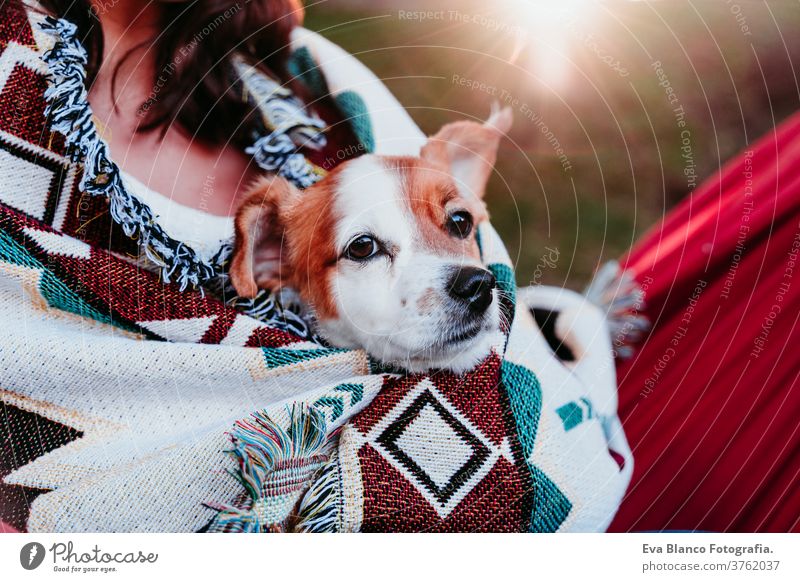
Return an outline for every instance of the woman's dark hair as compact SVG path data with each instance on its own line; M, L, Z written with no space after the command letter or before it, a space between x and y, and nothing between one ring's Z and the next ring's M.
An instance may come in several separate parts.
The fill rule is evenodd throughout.
M176 123L190 134L213 143L219 143L231 139L232 128L240 128L234 138L237 143L247 143L253 118L252 111L236 91L231 91L231 75L229 60L233 53L242 53L267 72L283 81L289 79L286 64L290 50L290 32L302 23L303 9L300 0L192 0L185 2L164 2L162 32L151 49L156 53L154 88L158 81L158 95L144 104L141 110L145 122L140 125L141 131L164 130L172 123ZM72 21L78 28L78 33L88 53L87 82L91 86L103 57L103 36L97 12L89 0L40 0L39 4L52 15ZM108 10L113 9L114 0L108 0Z

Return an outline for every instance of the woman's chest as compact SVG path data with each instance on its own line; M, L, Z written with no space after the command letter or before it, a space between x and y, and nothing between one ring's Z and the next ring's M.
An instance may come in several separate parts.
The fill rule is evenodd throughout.
M214 146L205 145L175 131L169 131L161 140L156 132L142 134L112 130L105 134L113 157L124 172L134 177L148 188L165 196L176 203L219 216L230 216L234 214L239 200L257 173L257 169L245 154L232 145Z

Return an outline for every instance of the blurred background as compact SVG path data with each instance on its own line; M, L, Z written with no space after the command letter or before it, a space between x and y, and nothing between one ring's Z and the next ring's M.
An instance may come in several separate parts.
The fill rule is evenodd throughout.
M313 0L306 3L306 24L351 52L383 80L426 133L433 133L444 123L463 118L486 118L493 100L513 107L516 125L502 147L487 199L492 218L516 264L518 284L542 283L581 288L601 262L621 256L636 239L729 159L797 110L800 100L797 70L800 57L800 1L761 2L744 0L496 0L488 3L469 0Z

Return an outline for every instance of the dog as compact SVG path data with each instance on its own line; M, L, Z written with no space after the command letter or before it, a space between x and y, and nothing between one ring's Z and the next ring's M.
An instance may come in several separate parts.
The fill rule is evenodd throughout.
M342 163L316 184L301 192L280 176L261 177L245 197L235 217L235 246L229 274L237 294L252 299L260 289L293 288L312 312L316 332L334 347L365 349L376 360L414 372L445 368L458 374L472 368L488 355L501 323L494 275L481 264L475 227L489 218L483 196L496 159L500 139L511 129L511 110L496 108L486 122L460 121L446 125L426 142L417 157L365 155Z
M269 176L259 179L245 197L235 217L235 246L229 274L238 296L252 298L262 289L294 288L310 311L317 331L331 346L364 349L376 360L414 373L443 368L459 374L471 369L489 354L500 330L500 313L494 276L481 264L475 227L489 218L483 196L494 166L501 137L511 129L511 109L495 109L486 122L460 121L446 125L426 142L417 157L366 155L341 163L321 181L302 192L281 177ZM615 385L608 327L603 313L583 296L568 290L537 285L517 290L518 299L536 315L545 314L537 360L546 361L555 358L591 385Z

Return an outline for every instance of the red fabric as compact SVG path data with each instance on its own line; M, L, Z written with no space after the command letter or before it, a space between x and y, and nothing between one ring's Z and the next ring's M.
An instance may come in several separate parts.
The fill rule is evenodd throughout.
M634 453L635 476L610 531L677 530L740 531L800 531L800 367L798 358L800 295L800 113L731 162L719 174L702 185L660 225L640 241L624 261L646 291L644 312L653 323L652 331L631 360L619 363L621 417Z

